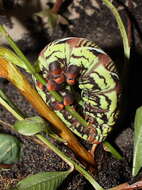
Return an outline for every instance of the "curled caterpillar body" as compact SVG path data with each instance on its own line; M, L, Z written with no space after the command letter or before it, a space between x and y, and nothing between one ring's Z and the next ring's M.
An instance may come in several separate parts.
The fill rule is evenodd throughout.
M84 118L88 123L88 127L84 127L69 113L64 109L59 111L55 110L57 114L74 133L91 143L101 142L105 139L117 120L118 114L118 105L120 93L119 86L119 79L115 64L112 61L108 55L96 45L92 42L86 40L88 39L71 37L55 41L51 43L43 49L39 56L38 61L38 65L42 74L44 78L48 81L52 80L57 86L58 92L64 97L68 97L69 102L73 103L75 108ZM39 93L47 104L49 104L54 110L53 104L55 100L50 94L46 88L42 89L36 86ZM68 93L74 97L74 100L70 99Z

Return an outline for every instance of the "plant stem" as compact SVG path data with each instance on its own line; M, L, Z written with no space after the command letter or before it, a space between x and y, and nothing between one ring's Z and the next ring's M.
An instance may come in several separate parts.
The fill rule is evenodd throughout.
M124 51L125 56L128 60L130 57L130 49L128 37L123 23L121 18L117 10L110 1L111 0L102 0L106 6L110 9L114 16L118 25L118 27L120 31L121 36L123 41Z
M24 56L22 52L15 43L11 37L6 31L4 27L1 25L0 26L0 31L4 36L12 48L15 52L23 61L29 69L33 75L35 72L34 68L29 63L28 59Z
M3 26L1 24L0 26L0 31L4 36L7 40L10 45L15 52L20 58L26 66L27 68L31 73L32 74L36 77L36 79L40 81L41 81L45 86L46 82L40 75L36 73L35 69L23 53L19 48L11 37L7 32Z
M13 111L14 112L18 113L18 115L23 115L23 114L17 107L9 98L4 92L1 88L0 91L0 103L3 104L4 108L6 106L11 107L11 108Z
M30 72L27 68L22 60L12 51L11 50L4 47L0 47L0 56L9 61L14 63L16 65L26 70L26 72Z
M142 180L140 180L135 183L129 185L129 183L125 183L121 184L107 190L135 190L142 189Z
M96 190L104 190L94 179L87 171L74 161L70 158L68 157L62 152L54 145L49 141L41 135L38 134L35 136L39 139L44 143L52 150L61 158L67 163L70 165L73 165L75 169L83 175L92 185Z
M6 103L0 96L0 104L3 106L10 112L19 120L21 120L21 117L19 113L16 113L18 112L14 110L10 105L6 104Z
M0 119L0 124L7 126L8 126L8 127L13 129L12 125L8 123L1 120Z
M109 152L113 155L113 157L119 160L122 160L123 158L117 150L115 149L114 148L109 142L105 141L106 142L103 142L104 151L105 150Z

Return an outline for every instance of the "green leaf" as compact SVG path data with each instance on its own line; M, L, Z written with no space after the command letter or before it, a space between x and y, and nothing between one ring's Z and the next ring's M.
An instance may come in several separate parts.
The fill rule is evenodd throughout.
M27 118L23 120L17 121L16 121L14 125L14 129L20 133L21 134L26 136L30 136L34 135L43 131L45 131L45 130L47 126L47 122L46 124L45 120L38 116L34 116L36 117Z
M134 149L133 164L132 175L135 176L136 176L142 166L142 106L138 108L136 112L134 124Z
M19 161L20 156L21 144L19 140L15 137L11 135L7 134L2 134L1 132L0 137L0 163L3 164L13 164L17 163L18 159Z
M37 174L30 176L29 176L18 183L15 190L55 190L60 186L64 179L68 176L71 171L72 170L67 170L69 171L61 172L41 172Z

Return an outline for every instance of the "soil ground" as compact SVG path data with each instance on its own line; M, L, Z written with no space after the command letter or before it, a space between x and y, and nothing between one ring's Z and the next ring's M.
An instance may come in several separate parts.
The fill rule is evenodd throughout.
M122 41L114 18L108 9L100 3L98 8L93 4L94 0L86 0L82 1L78 0L79 1L66 2L62 7L61 14L70 20L68 27L57 25L52 35L48 35L47 31L43 31L42 36L35 34L35 40L38 45L34 46L31 45L27 47L25 42L19 42L20 46L31 60L33 61L37 58L37 53L48 43L53 40L69 36L85 37L92 41L94 41L111 56L118 65L121 71L125 72L128 73L127 77L121 81L127 80L123 101L123 113L120 122L112 132L108 140L117 147L123 156L123 160L116 160L111 154L104 151L101 144L98 148L96 153L97 167L97 172L95 176L100 185L101 185L106 189L127 181L132 182L142 177L142 173L140 173L138 177L133 179L131 175L133 152L133 125L136 108L142 105L142 93L140 89L141 74L142 46L141 40L142 36L142 19L141 15L142 9L142 0L133 0L133 6L128 12L127 5L127 0L123 1L117 1L116 5L126 25L127 25L127 19L126 15L129 14L133 25L133 34L132 57L128 66L125 71L123 69L124 58L123 53ZM0 127L0 132L9 132L19 137L23 144L23 155L19 163L15 164L10 170L0 171L0 190L6 190L12 184L16 184L21 179L30 174L34 174L43 171L62 171L68 168L66 164L50 150L42 148L28 139L18 135L8 129ZM28 103L10 83L6 81L0 81L0 88L3 88L9 96L23 112L30 116L36 115L36 113ZM74 171L68 178L59 189L62 190L89 190L93 189L85 179L78 173ZM0 118L9 123L14 123L15 120L11 114L7 112L4 108L0 107ZM61 149L67 153L72 155L71 151L66 147L62 145L59 145ZM29 75L26 76L32 81ZM124 8L121 3L127 7Z

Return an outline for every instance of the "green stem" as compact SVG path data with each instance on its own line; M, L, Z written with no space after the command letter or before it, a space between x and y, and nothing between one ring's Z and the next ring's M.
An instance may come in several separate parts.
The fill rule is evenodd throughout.
M70 165L72 166L73 165L75 169L83 175L92 185L96 190L104 190L94 179L87 171L74 161L70 158L68 157L62 152L54 145L49 141L41 135L38 134L35 136L39 139L44 143L52 150L61 158Z
M19 120L22 120L22 118L20 114L16 111L15 110L15 109L11 107L7 102L6 104L6 101L0 97L0 104L3 106L10 112Z
M1 25L0 26L0 31L6 39L12 48L15 52L22 60L26 65L27 67L31 72L33 75L35 72L35 70L34 69L28 60L24 55L20 49L18 47L10 36L6 31L4 27Z
M43 82L41 83L45 85L46 83L46 81L38 74L37 74L35 69L23 53L19 48L11 37L7 32L3 26L1 24L0 26L0 31L4 37L5 37L9 44L15 52L20 58L26 66L27 68L30 72L32 74L36 77L35 78L41 82Z
M123 158L117 150L115 149L114 148L109 142L108 143L107 141L103 142L104 151L105 150L111 153L114 157L115 158L119 160L122 160Z
M70 112L72 116L76 118L84 127L87 127L88 125L88 123L76 112L73 108L69 106L65 106L65 109L69 112Z
M29 72L23 61L12 51L9 49L2 47L0 47L0 57L1 57L9 61L14 63L16 65L24 69L28 72Z
M126 58L129 59L130 57L130 49L129 42L125 27L119 14L117 10L110 1L111 0L102 0L106 6L110 9L114 16L118 25L118 27L120 31L121 36L123 41L124 53Z
M4 108L6 106L11 107L11 108L13 111L14 112L18 113L18 115L23 115L23 114L17 107L9 98L4 92L1 88L0 91L0 103L3 104Z

